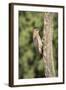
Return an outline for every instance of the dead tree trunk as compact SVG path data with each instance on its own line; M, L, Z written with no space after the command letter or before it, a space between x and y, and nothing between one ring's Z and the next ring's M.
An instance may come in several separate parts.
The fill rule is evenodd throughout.
M55 75L55 71L53 57L53 47L52 43L53 35L53 14L52 13L46 12L44 15L44 24L43 37L43 58L45 69L45 76L48 77L54 77Z

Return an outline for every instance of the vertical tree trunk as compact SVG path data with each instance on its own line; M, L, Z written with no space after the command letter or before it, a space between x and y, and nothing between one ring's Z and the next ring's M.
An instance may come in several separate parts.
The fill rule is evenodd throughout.
M43 37L43 58L45 69L45 76L48 77L54 77L55 75L55 71L53 57L53 47L52 43L53 35L53 14L52 13L46 12L44 15L44 24Z

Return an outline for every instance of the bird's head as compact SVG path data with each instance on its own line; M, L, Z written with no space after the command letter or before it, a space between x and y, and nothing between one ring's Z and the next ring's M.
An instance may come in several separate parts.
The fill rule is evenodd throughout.
M36 27L33 28L33 33L35 34L39 34L39 29Z

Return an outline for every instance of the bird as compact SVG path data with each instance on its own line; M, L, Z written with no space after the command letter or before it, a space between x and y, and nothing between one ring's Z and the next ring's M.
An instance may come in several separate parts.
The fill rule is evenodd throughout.
M43 49L42 46L43 48L42 44L42 40L39 33L39 29L37 28L33 28L33 43L36 50L41 56L42 54Z

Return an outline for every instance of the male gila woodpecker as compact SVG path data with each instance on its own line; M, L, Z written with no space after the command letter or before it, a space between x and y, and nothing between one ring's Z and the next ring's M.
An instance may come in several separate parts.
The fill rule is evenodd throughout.
M34 28L33 31L33 42L35 47L38 52L38 53L42 55L42 42L41 38L39 34L39 30L36 28Z

